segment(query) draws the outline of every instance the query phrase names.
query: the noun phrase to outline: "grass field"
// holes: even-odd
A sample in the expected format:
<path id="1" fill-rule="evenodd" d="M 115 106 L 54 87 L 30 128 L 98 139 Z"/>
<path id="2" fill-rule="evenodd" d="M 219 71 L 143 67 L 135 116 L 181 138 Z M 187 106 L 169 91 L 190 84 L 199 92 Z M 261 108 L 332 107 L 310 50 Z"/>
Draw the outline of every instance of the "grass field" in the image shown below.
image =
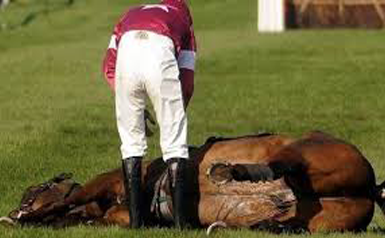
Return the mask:
<path id="1" fill-rule="evenodd" d="M 189 143 L 197 145 L 203 143 L 206 138 L 213 135 L 232 136 L 256 133 L 266 131 L 298 136 L 310 130 L 323 130 L 353 143 L 359 147 L 375 168 L 379 183 L 385 179 L 385 32 L 358 30 L 289 31 L 282 34 L 258 35 L 256 27 L 256 0 L 192 0 L 192 5 L 199 48 L 195 93 L 189 108 Z M 63 0 L 49 0 L 43 1 L 23 0 L 0 13 L 0 24 L 7 24 L 7 29 L 0 31 L 0 169 L 0 215 L 5 215 L 13 208 L 17 206 L 23 190 L 29 185 L 44 181 L 56 174 L 64 171 L 73 172 L 76 180 L 83 182 L 96 174 L 120 166 L 119 142 L 114 115 L 114 104 L 113 95 L 102 78 L 100 70 L 102 58 L 108 43 L 112 27 L 128 5 L 143 2 L 138 0 L 116 0 L 112 1 L 78 0 L 70 7 L 66 7 Z M 95 228 L 83 226 L 62 230 L 24 228 L 20 229 L 0 228 L 0 237 L 134 237 L 204 237 L 204 231 L 185 231 L 181 233 L 172 229 L 150 229 L 139 231 L 128 231 L 117 227 L 105 228 Z M 318 234 L 313 237 L 380 237 L 384 235 L 381 228 L 385 228 L 384 218 L 378 209 L 367 233 L 359 234 Z M 217 232 L 213 237 L 288 237 L 244 230 L 228 231 Z M 159 155 L 158 133 L 149 140 L 148 160 Z"/>

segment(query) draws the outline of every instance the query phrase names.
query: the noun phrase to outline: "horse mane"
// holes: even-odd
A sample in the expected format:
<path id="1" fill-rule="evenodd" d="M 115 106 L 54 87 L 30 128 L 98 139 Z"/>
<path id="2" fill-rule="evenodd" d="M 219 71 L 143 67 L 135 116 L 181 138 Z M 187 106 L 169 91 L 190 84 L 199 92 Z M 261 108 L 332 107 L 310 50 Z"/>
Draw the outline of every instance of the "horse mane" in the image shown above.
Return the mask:
<path id="1" fill-rule="evenodd" d="M 276 135 L 275 133 L 265 132 L 261 132 L 263 133 L 260 133 L 252 135 L 247 135 L 235 137 L 222 137 L 212 136 L 207 139 L 203 145 L 211 144 L 210 145 L 217 143 L 216 142 L 226 141 L 242 139 L 247 138 L 256 138 L 269 136 Z"/>

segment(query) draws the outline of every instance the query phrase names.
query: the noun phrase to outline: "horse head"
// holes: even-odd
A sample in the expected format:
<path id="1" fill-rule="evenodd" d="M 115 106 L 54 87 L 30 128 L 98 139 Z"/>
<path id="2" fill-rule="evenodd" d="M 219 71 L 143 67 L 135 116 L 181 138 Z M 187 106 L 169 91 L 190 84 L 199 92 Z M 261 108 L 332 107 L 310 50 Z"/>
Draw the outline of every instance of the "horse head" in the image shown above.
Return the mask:
<path id="1" fill-rule="evenodd" d="M 10 212 L 9 217 L 12 221 L 19 224 L 36 223 L 47 223 L 55 216 L 50 216 L 44 217 L 56 206 L 54 205 L 64 201 L 65 198 L 75 191 L 80 188 L 80 185 L 71 179 L 72 175 L 63 173 L 53 178 L 46 182 L 36 185 L 31 186 L 26 189 L 21 199 L 20 206 L 16 209 Z M 41 219 L 43 216 L 45 219 Z"/>

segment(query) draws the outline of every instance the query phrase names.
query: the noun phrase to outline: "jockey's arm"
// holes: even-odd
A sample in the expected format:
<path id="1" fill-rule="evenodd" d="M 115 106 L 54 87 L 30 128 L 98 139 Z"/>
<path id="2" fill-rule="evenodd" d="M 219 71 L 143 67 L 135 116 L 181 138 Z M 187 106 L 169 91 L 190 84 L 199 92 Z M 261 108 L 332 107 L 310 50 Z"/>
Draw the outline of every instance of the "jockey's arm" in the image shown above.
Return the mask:
<path id="1" fill-rule="evenodd" d="M 112 90 L 115 91 L 115 72 L 116 68 L 117 50 L 118 46 L 122 33 L 121 27 L 121 23 L 119 22 L 115 27 L 107 50 L 103 61 L 102 72 L 103 70 L 104 77 L 106 81 Z"/>
<path id="2" fill-rule="evenodd" d="M 180 80 L 181 80 L 183 96 L 185 109 L 186 110 L 194 91 L 194 76 L 196 60 L 196 56 L 197 48 L 195 35 L 191 19 L 191 23 L 188 36 L 184 46 L 183 46 L 181 51 L 178 57 L 178 63 L 180 71 Z"/>
<path id="3" fill-rule="evenodd" d="M 104 77 L 110 88 L 114 91 L 115 89 L 115 72 L 116 62 L 117 50 L 112 48 L 108 48 L 105 56 L 103 62 L 103 67 L 102 72 L 103 70 Z"/>
<path id="4" fill-rule="evenodd" d="M 180 71 L 180 76 L 182 88 L 183 97 L 184 101 L 185 108 L 187 108 L 188 105 L 193 94 L 194 88 L 194 71 L 190 69 L 185 68 L 181 68 Z"/>
<path id="5" fill-rule="evenodd" d="M 191 31 L 189 39 L 185 47 L 180 53 L 178 57 L 178 63 L 180 71 L 180 80 L 181 80 L 183 96 L 184 100 L 185 107 L 186 109 L 193 94 L 194 88 L 194 76 L 196 60 L 196 45 L 194 32 L 191 26 L 190 32 Z"/>

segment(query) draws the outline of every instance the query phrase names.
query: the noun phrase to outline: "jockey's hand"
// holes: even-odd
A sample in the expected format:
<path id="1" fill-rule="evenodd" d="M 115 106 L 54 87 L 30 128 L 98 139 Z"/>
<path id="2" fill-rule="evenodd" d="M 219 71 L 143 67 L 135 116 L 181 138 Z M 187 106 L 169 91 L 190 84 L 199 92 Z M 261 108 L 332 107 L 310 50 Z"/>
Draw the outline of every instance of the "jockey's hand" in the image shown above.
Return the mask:
<path id="1" fill-rule="evenodd" d="M 149 125 L 150 124 L 155 127 L 156 123 L 153 117 L 150 112 L 146 109 L 144 111 L 145 128 L 145 133 L 147 137 L 150 137 L 154 134 Z"/>

